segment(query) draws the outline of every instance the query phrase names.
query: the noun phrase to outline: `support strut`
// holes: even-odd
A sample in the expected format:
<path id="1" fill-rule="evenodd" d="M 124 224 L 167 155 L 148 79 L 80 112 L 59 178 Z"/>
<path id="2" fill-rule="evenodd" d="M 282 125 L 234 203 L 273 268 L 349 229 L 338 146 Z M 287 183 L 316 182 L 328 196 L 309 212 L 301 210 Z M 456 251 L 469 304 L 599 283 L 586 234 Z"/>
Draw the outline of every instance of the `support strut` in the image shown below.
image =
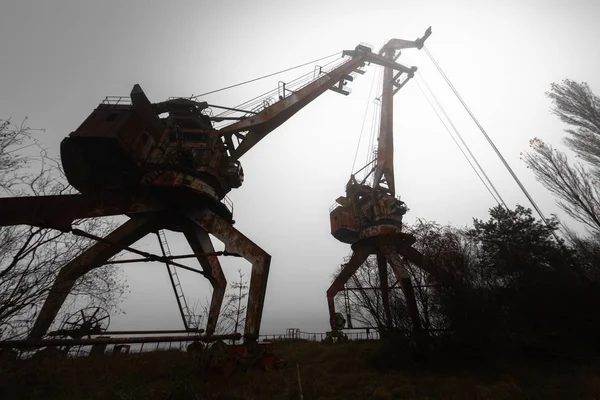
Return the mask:
<path id="1" fill-rule="evenodd" d="M 348 263 L 344 265 L 342 269 L 327 291 L 327 299 L 330 318 L 330 326 L 334 331 L 340 328 L 336 326 L 335 319 L 335 304 L 334 299 L 336 294 L 343 289 L 345 284 L 365 261 L 375 248 L 369 247 L 360 247 L 354 251 Z"/>
<path id="2" fill-rule="evenodd" d="M 211 336 L 215 332 L 219 315 L 227 286 L 227 282 L 218 259 L 215 255 L 204 256 L 203 254 L 214 254 L 215 251 L 208 233 L 203 229 L 196 225 L 191 225 L 183 232 L 193 252 L 197 254 L 197 258 L 203 269 L 205 275 L 208 279 L 213 289 L 206 329 L 207 334 Z"/>
<path id="3" fill-rule="evenodd" d="M 262 315 L 269 271 L 271 256 L 236 229 L 228 222 L 208 209 L 199 211 L 191 211 L 187 213 L 188 217 L 199 226 L 207 232 L 211 234 L 224 243 L 227 251 L 237 253 L 250 262 L 252 266 L 250 283 L 244 337 L 246 341 L 257 341 Z"/>
<path id="4" fill-rule="evenodd" d="M 30 339 L 41 339 L 47 331 L 54 320 L 65 300 L 79 278 L 94 269 L 102 266 L 112 257 L 122 250 L 120 248 L 99 242 L 93 245 L 63 267 L 60 271 L 49 293 L 29 335 Z M 134 217 L 106 236 L 106 241 L 115 242 L 128 246 L 139 240 L 154 230 L 155 221 L 150 217 Z"/>

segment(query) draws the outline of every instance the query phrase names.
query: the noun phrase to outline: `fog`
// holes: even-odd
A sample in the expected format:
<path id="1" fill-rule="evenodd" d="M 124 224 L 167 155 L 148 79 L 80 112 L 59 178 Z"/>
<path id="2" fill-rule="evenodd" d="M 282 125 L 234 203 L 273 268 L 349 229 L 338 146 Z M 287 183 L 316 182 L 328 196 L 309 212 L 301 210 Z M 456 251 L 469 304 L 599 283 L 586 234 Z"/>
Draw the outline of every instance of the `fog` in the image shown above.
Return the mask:
<path id="1" fill-rule="evenodd" d="M 54 155 L 59 155 L 59 142 L 79 125 L 106 95 L 127 95 L 138 82 L 152 101 L 207 92 L 294 66 L 368 42 L 377 50 L 390 38 L 416 39 L 431 25 L 433 33 L 426 44 L 545 214 L 557 213 L 569 226 L 582 230 L 559 210 L 553 197 L 535 179 L 518 156 L 536 136 L 562 149 L 563 124 L 549 112 L 550 104 L 544 94 L 552 83 L 566 78 L 588 82 L 594 91 L 600 92 L 600 54 L 597 49 L 599 4 L 595 1 L 425 1 L 421 2 L 373 1 L 284 2 L 276 1 L 165 2 L 129 1 L 54 1 L 4 0 L 0 5 L 0 118 L 28 119 L 29 126 L 46 129 L 39 137 Z M 273 256 L 260 333 L 280 333 L 291 327 L 314 333 L 329 329 L 325 294 L 336 268 L 351 249 L 333 238 L 329 231 L 329 208 L 343 192 L 352 167 L 366 107 L 373 104 L 369 91 L 378 67 L 372 66 L 350 84 L 353 92 L 347 97 L 328 91 L 297 114 L 241 158 L 246 178 L 242 187 L 231 192 L 237 228 Z M 410 224 L 418 218 L 464 226 L 476 218 L 484 218 L 495 203 L 454 144 L 421 93 L 415 79 L 396 95 L 394 118 L 396 191 L 411 209 L 404 219 Z M 126 314 L 114 316 L 111 329 L 174 329 L 183 327 L 164 265 L 148 263 L 123 267 L 131 291 L 121 306 Z M 398 62 L 419 67 L 418 75 L 429 84 L 508 205 L 531 206 L 423 52 L 413 49 L 404 51 Z M 201 98 L 212 104 L 234 106 L 314 69 L 310 66 Z M 211 294 L 203 277 L 182 270 L 180 275 L 189 304 L 205 302 Z M 249 264 L 240 259 L 221 258 L 228 281 L 235 279 L 239 267 L 249 276 Z M 355 166 L 360 167 L 367 161 L 371 118 L 367 117 Z M 169 233 L 169 244 L 174 254 L 190 252 L 182 236 Z M 147 251 L 159 252 L 156 238 L 148 237 L 137 245 Z"/>

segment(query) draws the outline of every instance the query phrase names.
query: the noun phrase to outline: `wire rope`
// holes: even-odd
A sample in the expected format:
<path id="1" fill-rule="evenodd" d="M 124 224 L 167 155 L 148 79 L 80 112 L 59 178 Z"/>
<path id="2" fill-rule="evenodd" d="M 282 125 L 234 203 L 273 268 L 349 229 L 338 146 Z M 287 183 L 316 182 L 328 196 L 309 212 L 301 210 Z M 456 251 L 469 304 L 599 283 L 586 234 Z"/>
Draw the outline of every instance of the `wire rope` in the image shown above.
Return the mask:
<path id="1" fill-rule="evenodd" d="M 277 89 L 272 89 L 251 99 L 244 102 L 234 107 L 239 109 L 244 108 L 248 108 L 252 109 L 254 106 L 258 106 L 265 99 L 272 96 L 277 94 L 280 88 L 275 88 Z M 309 82 L 314 79 L 310 76 L 314 74 L 314 70 L 298 77 L 289 83 L 294 82 L 296 83 L 291 86 L 297 89 L 299 84 L 304 84 L 305 82 Z M 216 115 L 216 117 L 223 117 L 235 113 L 236 111 L 227 110 Z M 324 68 L 338 61 L 338 58 L 328 63 L 320 68 Z M 301 80 L 300 82 L 296 82 L 295 81 Z M 343 57 L 339 58 L 343 60 Z"/>
<path id="2" fill-rule="evenodd" d="M 437 97 L 433 92 L 422 74 L 419 74 L 418 78 L 422 81 L 427 91 L 430 95 L 433 100 L 440 110 L 442 114 L 448 122 L 454 133 L 458 138 L 464 147 L 471 158 L 475 163 L 477 167 L 481 172 L 483 176 L 495 194 L 499 201 L 505 208 L 508 208 L 505 202 L 499 192 L 496 188 L 475 156 L 472 152 L 462 136 L 448 115 L 445 109 L 440 102 Z M 423 89 L 420 85 L 417 80 L 420 89 L 423 91 Z M 457 144 L 462 151 L 463 151 L 461 147 Z M 468 159 L 467 155 L 464 156 Z M 437 115 L 437 109 L 436 112 Z"/>
<path id="3" fill-rule="evenodd" d="M 497 197 L 480 174 L 473 163 L 469 158 L 452 133 L 450 129 L 442 117 L 442 116 L 435 107 L 433 103 L 427 95 L 418 80 L 416 80 L 418 86 L 421 92 L 435 113 L 447 132 L 461 152 L 479 179 L 496 202 L 497 204 L 501 204 Z M 505 205 L 503 199 L 502 204 Z M 450 124 L 452 122 L 449 120 Z"/>
<path id="4" fill-rule="evenodd" d="M 538 206 L 508 163 L 487 133 L 483 127 L 476 118 L 466 103 L 460 95 L 455 87 L 425 45 L 423 48 L 430 59 L 436 68 L 440 73 L 453 92 L 484 136 L 494 151 L 510 174 L 534 208 L 544 223 L 550 227 L 550 224 Z M 558 240 L 556 236 L 553 231 L 554 236 Z"/>
<path id="5" fill-rule="evenodd" d="M 279 71 L 272 73 L 256 78 L 242 82 L 219 89 L 211 91 L 197 95 L 191 97 L 191 99 L 195 99 L 199 97 L 219 92 L 233 88 L 267 78 L 276 75 L 296 69 L 317 62 L 333 57 L 341 53 L 342 52 L 337 52 L 332 54 L 312 61 Z"/>
<path id="6" fill-rule="evenodd" d="M 380 110 L 381 103 L 374 99 L 373 101 L 375 105 L 374 110 L 372 117 L 371 130 L 368 147 L 367 154 L 367 158 L 365 164 L 367 164 L 373 161 L 375 157 L 373 150 L 374 143 L 377 132 L 378 125 L 377 121 Z M 376 94 L 380 93 L 382 89 L 381 76 L 381 69 L 378 69 L 377 74 L 377 83 Z"/>
<path id="7" fill-rule="evenodd" d="M 367 115 L 369 110 L 371 98 L 375 81 L 376 73 L 373 73 L 369 94 L 367 99 L 367 103 L 365 108 L 365 112 L 363 118 L 361 129 L 357 145 L 351 170 L 351 174 L 353 173 L 355 166 L 363 134 Z"/>

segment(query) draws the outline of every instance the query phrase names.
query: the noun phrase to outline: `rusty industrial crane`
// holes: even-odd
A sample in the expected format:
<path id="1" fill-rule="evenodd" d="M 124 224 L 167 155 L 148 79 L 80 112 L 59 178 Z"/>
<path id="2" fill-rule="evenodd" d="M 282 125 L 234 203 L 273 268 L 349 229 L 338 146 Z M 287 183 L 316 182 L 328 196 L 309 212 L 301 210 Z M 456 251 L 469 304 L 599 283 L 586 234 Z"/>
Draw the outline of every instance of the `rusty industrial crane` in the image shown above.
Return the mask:
<path id="1" fill-rule="evenodd" d="M 412 70 L 397 63 L 387 54 L 377 54 L 361 44 L 355 50 L 343 51 L 346 61 L 329 71 L 320 71 L 312 81 L 295 91 L 284 90 L 278 101 L 264 104 L 260 109 L 247 110 L 215 106 L 195 99 L 176 98 L 152 104 L 139 85 L 135 85 L 128 98 L 109 97 L 96 108 L 79 127 L 61 142 L 61 159 L 68 182 L 81 194 L 9 198 L 0 198 L 0 226 L 24 224 L 57 229 L 95 239 L 96 243 L 61 269 L 30 333 L 32 339 L 43 338 L 77 279 L 94 269 L 106 264 L 119 252 L 125 250 L 144 256 L 144 261 L 161 261 L 174 269 L 183 268 L 201 273 L 210 281 L 213 291 L 205 332 L 207 338 L 214 334 L 226 287 L 226 281 L 217 256 L 231 254 L 241 256 L 252 264 L 244 339 L 252 344 L 258 338 L 271 256 L 234 227 L 232 212 L 224 202 L 226 194 L 243 183 L 243 172 L 239 159 L 267 135 L 328 89 L 347 95 L 345 84 L 353 79 L 353 72 L 364 73 L 361 69 L 366 63 L 374 63 L 410 75 Z M 159 233 L 164 229 L 183 232 L 202 268 L 202 272 L 179 263 L 163 250 L 163 255 L 150 254 L 134 249 L 130 246 L 150 233 Z M 72 227 L 76 219 L 125 214 L 130 219 L 105 237 L 98 237 Z M 211 110 L 217 108 L 238 112 L 239 117 L 225 118 L 213 115 Z M 225 252 L 215 252 L 209 234 L 214 236 L 225 244 Z M 214 124 L 230 119 L 237 121 L 217 129 Z"/>
<path id="2" fill-rule="evenodd" d="M 391 326 L 391 315 L 389 298 L 388 269 L 389 264 L 404 293 L 415 336 L 419 339 L 423 334 L 419 314 L 410 278 L 402 265 L 402 257 L 429 271 L 433 272 L 418 251 L 411 246 L 415 241 L 415 237 L 402 231 L 402 219 L 407 210 L 405 203 L 396 197 L 393 162 L 393 97 L 414 75 L 416 67 L 410 69 L 389 64 L 384 66 L 380 126 L 376 158 L 359 171 L 367 170 L 364 179 L 359 181 L 353 173 L 346 187 L 346 195 L 338 198 L 335 206 L 330 213 L 331 234 L 338 240 L 351 245 L 353 252 L 350 258 L 327 291 L 327 298 L 330 317 L 330 324 L 334 334 L 344 328 L 346 321 L 342 314 L 336 313 L 334 298 L 369 256 L 375 255 L 377 259 L 382 302 L 387 326 Z M 414 41 L 391 39 L 379 52 L 380 56 L 391 62 L 397 59 L 403 49 L 413 48 L 422 49 L 425 40 L 432 34 L 430 27 L 423 37 Z"/>

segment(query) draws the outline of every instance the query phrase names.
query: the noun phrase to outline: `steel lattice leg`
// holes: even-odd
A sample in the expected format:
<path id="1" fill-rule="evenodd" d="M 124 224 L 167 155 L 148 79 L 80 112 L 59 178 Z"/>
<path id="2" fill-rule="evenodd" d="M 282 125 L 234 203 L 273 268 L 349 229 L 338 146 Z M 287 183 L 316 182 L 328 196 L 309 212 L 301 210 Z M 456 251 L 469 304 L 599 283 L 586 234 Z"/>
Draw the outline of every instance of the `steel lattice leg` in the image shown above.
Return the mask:
<path id="1" fill-rule="evenodd" d="M 29 337 L 33 339 L 39 339 L 44 336 L 76 282 L 79 278 L 94 269 L 103 265 L 112 257 L 121 251 L 119 247 L 104 243 L 96 243 L 81 254 L 61 269 L 38 316 L 30 333 Z M 131 245 L 145 236 L 153 230 L 153 218 L 132 218 L 105 237 L 107 241 L 127 246 Z"/>
<path id="2" fill-rule="evenodd" d="M 387 261 L 385 255 L 380 252 L 377 253 L 377 258 L 379 277 L 381 289 L 382 299 L 382 304 L 384 309 L 384 313 L 386 321 L 386 325 L 389 330 L 393 328 L 391 312 L 389 298 L 389 289 L 388 278 Z"/>
<path id="3" fill-rule="evenodd" d="M 206 329 L 206 334 L 211 335 L 215 333 L 220 311 L 225 294 L 227 283 L 217 256 L 198 256 L 197 258 L 212 286 L 213 291 Z M 188 229 L 184 231 L 185 236 L 193 252 L 197 254 L 214 253 L 215 251 L 208 233 L 203 229 L 194 224 Z"/>
<path id="4" fill-rule="evenodd" d="M 405 296 L 407 307 L 413 326 L 413 330 L 416 338 L 419 340 L 423 338 L 423 330 L 412 283 L 409 275 L 405 268 L 403 267 L 401 258 L 395 251 L 395 249 L 385 248 L 384 250 L 396 277 L 400 284 Z"/>
<path id="5" fill-rule="evenodd" d="M 332 329 L 336 330 L 335 317 L 335 309 L 334 298 L 337 293 L 343 289 L 346 283 L 364 262 L 372 252 L 373 248 L 369 247 L 358 247 L 353 253 L 350 259 L 336 278 L 327 291 L 327 298 L 330 317 L 330 324 Z"/>
<path id="6" fill-rule="evenodd" d="M 188 217 L 207 232 L 213 235 L 224 243 L 227 251 L 239 254 L 252 264 L 252 268 L 251 275 L 244 336 L 247 341 L 256 341 L 258 338 L 263 309 L 269 271 L 271 256 L 236 229 L 230 223 L 211 211 L 207 210 L 200 211 L 192 211 L 188 213 Z"/>

